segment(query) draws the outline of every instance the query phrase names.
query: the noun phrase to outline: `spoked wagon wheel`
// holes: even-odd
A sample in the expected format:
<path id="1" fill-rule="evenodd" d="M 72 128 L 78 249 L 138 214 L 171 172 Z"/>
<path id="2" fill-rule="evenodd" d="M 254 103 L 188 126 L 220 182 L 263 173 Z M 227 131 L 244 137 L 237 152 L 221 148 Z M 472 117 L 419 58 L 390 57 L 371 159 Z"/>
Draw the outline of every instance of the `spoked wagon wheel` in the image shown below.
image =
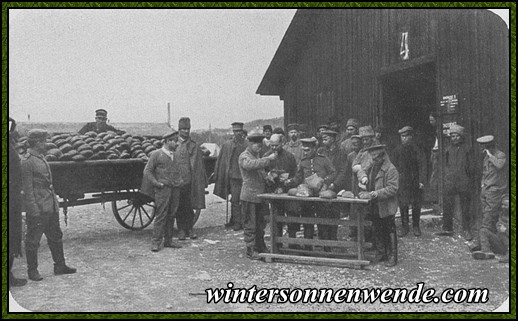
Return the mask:
<path id="1" fill-rule="evenodd" d="M 119 224 L 125 228 L 131 230 L 142 230 L 151 224 L 155 215 L 155 205 L 152 199 L 138 192 L 136 193 L 132 193 L 129 198 L 124 200 L 112 201 L 112 210 L 115 217 Z"/>

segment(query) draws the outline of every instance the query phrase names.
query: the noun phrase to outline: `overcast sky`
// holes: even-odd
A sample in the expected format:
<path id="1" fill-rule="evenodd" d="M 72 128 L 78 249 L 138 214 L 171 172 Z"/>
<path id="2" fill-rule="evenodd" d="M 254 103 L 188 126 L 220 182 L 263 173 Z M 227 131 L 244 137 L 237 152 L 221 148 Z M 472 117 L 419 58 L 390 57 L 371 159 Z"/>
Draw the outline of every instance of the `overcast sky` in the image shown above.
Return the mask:
<path id="1" fill-rule="evenodd" d="M 132 10 L 30 9 L 9 9 L 9 115 L 19 121 L 26 121 L 29 113 L 32 122 L 80 122 L 93 121 L 95 109 L 106 108 L 111 122 L 167 122 L 167 101 L 172 105 L 172 123 L 175 128 L 179 117 L 189 115 L 193 129 L 208 128 L 209 124 L 214 128 L 226 128 L 234 121 L 250 121 L 255 119 L 279 117 L 283 115 L 283 105 L 279 98 L 260 96 L 255 93 L 294 15 L 297 10 L 242 10 L 144 9 Z"/>

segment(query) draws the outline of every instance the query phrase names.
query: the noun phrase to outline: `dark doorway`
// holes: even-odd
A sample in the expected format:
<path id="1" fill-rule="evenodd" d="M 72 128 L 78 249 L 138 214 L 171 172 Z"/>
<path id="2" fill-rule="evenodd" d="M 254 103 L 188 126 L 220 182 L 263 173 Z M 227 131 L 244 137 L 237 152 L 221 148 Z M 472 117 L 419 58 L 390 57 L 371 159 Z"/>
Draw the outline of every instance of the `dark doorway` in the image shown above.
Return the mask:
<path id="1" fill-rule="evenodd" d="M 399 144 L 400 140 L 398 130 L 405 126 L 410 126 L 414 128 L 416 141 L 423 149 L 428 158 L 435 141 L 435 128 L 429 124 L 429 116 L 431 112 L 436 110 L 436 72 L 435 63 L 429 63 L 388 73 L 382 76 L 382 89 L 383 105 L 381 111 L 381 120 L 384 130 L 385 141 L 388 146 L 389 151 Z"/>

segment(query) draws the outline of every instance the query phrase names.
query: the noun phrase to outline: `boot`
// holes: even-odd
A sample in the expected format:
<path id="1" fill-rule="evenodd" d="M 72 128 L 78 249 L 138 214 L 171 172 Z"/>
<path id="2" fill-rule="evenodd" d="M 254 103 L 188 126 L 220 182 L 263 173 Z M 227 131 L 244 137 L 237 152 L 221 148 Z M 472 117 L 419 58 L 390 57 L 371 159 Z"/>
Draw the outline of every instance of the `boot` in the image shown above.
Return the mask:
<path id="1" fill-rule="evenodd" d="M 151 251 L 154 252 L 158 252 L 160 249 L 160 244 L 155 242 L 153 242 L 151 247 Z"/>
<path id="2" fill-rule="evenodd" d="M 314 235 L 314 225 L 309 224 L 305 224 L 304 227 L 304 238 L 307 239 L 313 239 Z M 304 249 L 308 251 L 313 251 L 313 246 L 309 245 L 304 245 Z"/>
<path id="3" fill-rule="evenodd" d="M 62 264 L 54 264 L 54 273 L 55 275 L 72 274 L 76 273 L 77 270 L 74 268 L 69 267 L 64 263 L 60 263 Z"/>
<path id="4" fill-rule="evenodd" d="M 258 252 L 253 249 L 255 248 L 251 246 L 247 246 L 246 253 L 246 257 L 252 260 L 261 260 L 261 257 L 260 257 Z"/>
<path id="5" fill-rule="evenodd" d="M 49 242 L 49 248 L 51 252 L 52 257 L 54 261 L 54 275 L 71 274 L 76 273 L 77 270 L 75 268 L 71 268 L 66 265 L 65 262 L 64 254 L 63 249 L 63 244 L 62 242 L 58 242 L 52 243 Z"/>
<path id="6" fill-rule="evenodd" d="M 490 252 L 476 251 L 472 253 L 472 257 L 477 260 L 483 260 L 494 259 L 495 257 L 494 253 Z"/>
<path id="7" fill-rule="evenodd" d="M 260 241 L 256 241 L 255 251 L 259 253 L 266 253 L 270 252 L 269 248 L 267 246 L 264 241 L 265 240 L 258 240 Z M 281 244 L 282 246 L 282 243 Z"/>
<path id="8" fill-rule="evenodd" d="M 389 234 L 389 250 L 388 259 L 386 263 L 385 261 L 385 266 L 388 267 L 392 267 L 396 265 L 397 263 L 398 252 L 397 245 L 397 233 L 393 232 Z"/>
<path id="9" fill-rule="evenodd" d="M 27 281 L 26 279 L 22 279 L 14 277 L 13 273 L 11 271 L 14 261 L 14 256 L 11 255 L 9 258 L 9 287 L 13 286 L 14 287 L 22 286 L 26 285 Z"/>
<path id="10" fill-rule="evenodd" d="M 409 218 L 408 207 L 402 207 L 404 208 L 400 208 L 401 214 L 402 227 L 399 234 L 399 237 L 405 237 L 409 232 Z"/>
<path id="11" fill-rule="evenodd" d="M 183 247 L 179 244 L 175 242 L 171 239 L 167 239 L 165 240 L 164 241 L 164 247 L 167 248 L 181 248 Z"/>
<path id="12" fill-rule="evenodd" d="M 28 278 L 33 281 L 40 281 L 43 279 L 37 270 L 38 264 L 37 250 L 26 250 L 26 254 L 28 273 Z"/>
<path id="13" fill-rule="evenodd" d="M 421 236 L 420 224 L 420 220 L 421 208 L 419 207 L 414 207 L 416 208 L 412 208 L 412 216 L 413 230 L 413 234 L 417 237 Z"/>
<path id="14" fill-rule="evenodd" d="M 377 263 L 382 261 L 386 261 L 387 259 L 386 249 L 385 242 L 382 237 L 382 236 L 378 233 L 373 236 L 374 247 L 376 252 L 375 257 L 373 263 Z"/>

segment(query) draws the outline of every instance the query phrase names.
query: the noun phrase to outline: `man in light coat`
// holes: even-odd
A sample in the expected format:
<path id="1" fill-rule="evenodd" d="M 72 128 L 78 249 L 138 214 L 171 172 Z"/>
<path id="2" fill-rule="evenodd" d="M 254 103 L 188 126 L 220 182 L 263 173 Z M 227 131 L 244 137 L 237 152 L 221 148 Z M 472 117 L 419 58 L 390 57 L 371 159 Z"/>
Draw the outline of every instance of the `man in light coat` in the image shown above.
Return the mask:
<path id="1" fill-rule="evenodd" d="M 141 191 L 155 200 L 156 206 L 151 251 L 155 252 L 159 251 L 163 238 L 164 242 L 164 247 L 173 248 L 182 248 L 179 244 L 173 242 L 173 231 L 175 216 L 178 207 L 180 195 L 180 187 L 183 182 L 181 176 L 180 169 L 174 155 L 178 140 L 178 131 L 173 131 L 162 136 L 164 143 L 162 148 L 152 152 L 143 172 L 143 179 Z"/>

